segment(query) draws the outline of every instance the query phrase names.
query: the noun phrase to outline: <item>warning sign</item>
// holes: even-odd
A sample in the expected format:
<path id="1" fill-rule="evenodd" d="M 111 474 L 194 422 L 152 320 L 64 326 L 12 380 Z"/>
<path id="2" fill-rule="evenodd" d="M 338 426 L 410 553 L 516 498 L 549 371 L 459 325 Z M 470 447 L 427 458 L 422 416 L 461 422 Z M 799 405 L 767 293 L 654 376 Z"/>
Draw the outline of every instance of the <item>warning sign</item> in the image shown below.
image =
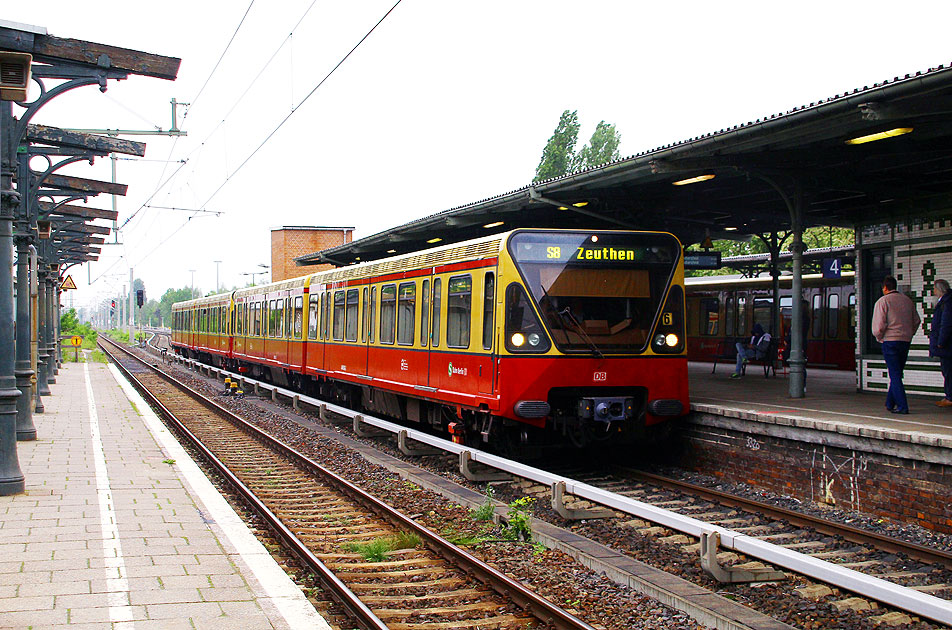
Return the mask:
<path id="1" fill-rule="evenodd" d="M 77 289 L 76 283 L 72 280 L 71 275 L 68 275 L 64 280 L 61 286 L 61 290 L 66 290 Z"/>
<path id="2" fill-rule="evenodd" d="M 77 347 L 81 346 L 83 341 L 83 337 L 78 335 L 75 335 L 70 337 L 70 344 L 73 346 Z"/>

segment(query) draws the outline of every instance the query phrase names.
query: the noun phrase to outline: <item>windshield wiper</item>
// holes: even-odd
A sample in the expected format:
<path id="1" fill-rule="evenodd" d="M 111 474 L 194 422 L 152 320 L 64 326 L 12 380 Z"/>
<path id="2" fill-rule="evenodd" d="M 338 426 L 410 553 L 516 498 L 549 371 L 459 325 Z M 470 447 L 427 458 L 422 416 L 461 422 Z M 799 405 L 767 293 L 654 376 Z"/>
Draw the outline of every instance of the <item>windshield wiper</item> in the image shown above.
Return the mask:
<path id="1" fill-rule="evenodd" d="M 576 329 L 580 334 L 583 339 L 590 347 L 599 358 L 604 358 L 604 356 L 592 339 L 589 337 L 580 323 L 567 305 L 562 311 L 557 311 L 558 315 L 565 321 L 569 321 Z"/>

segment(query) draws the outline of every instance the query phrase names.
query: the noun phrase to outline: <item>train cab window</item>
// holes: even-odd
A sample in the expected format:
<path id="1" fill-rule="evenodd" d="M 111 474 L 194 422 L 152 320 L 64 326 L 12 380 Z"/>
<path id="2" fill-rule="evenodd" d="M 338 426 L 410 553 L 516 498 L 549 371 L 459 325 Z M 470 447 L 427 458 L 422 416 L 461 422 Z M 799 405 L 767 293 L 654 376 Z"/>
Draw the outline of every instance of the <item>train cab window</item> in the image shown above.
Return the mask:
<path id="1" fill-rule="evenodd" d="M 380 303 L 380 342 L 386 344 L 394 344 L 394 335 L 396 315 L 396 296 L 397 292 L 395 283 L 381 286 Z"/>
<path id="2" fill-rule="evenodd" d="M 440 328 L 441 312 L 441 289 L 442 281 L 439 277 L 433 281 L 432 317 L 430 341 L 432 347 L 438 347 L 440 344 L 440 336 L 441 332 Z"/>
<path id="3" fill-rule="evenodd" d="M 361 340 L 360 338 L 361 343 L 365 343 L 367 340 L 367 334 L 369 327 L 369 289 L 364 286 L 362 294 L 362 303 Z"/>
<path id="4" fill-rule="evenodd" d="M 416 294 L 416 285 L 414 282 L 400 283 L 398 290 L 397 333 L 397 343 L 401 345 L 412 345 L 414 341 Z"/>
<path id="5" fill-rule="evenodd" d="M 832 339 L 836 338 L 838 334 L 839 312 L 839 295 L 836 293 L 830 293 L 827 298 L 827 336 Z"/>
<path id="6" fill-rule="evenodd" d="M 760 298 L 754 298 L 753 307 L 753 321 L 755 325 L 760 324 L 766 332 L 773 333 L 773 297 L 762 297 Z"/>
<path id="7" fill-rule="evenodd" d="M 731 296 L 727 296 L 725 299 L 725 336 L 734 336 L 736 315 L 735 308 L 735 299 Z"/>
<path id="8" fill-rule="evenodd" d="M 745 296 L 737 295 L 737 317 L 736 336 L 746 336 L 747 332 L 747 297 Z"/>
<path id="9" fill-rule="evenodd" d="M 493 317 L 494 313 L 495 289 L 494 273 L 488 271 L 485 276 L 484 290 L 483 325 L 482 343 L 484 349 L 491 350 L 493 342 Z"/>
<path id="10" fill-rule="evenodd" d="M 430 280 L 424 280 L 422 284 L 421 299 L 421 326 L 420 330 L 421 334 L 420 338 L 422 347 L 427 347 L 429 324 L 429 302 Z"/>
<path id="11" fill-rule="evenodd" d="M 345 340 L 351 342 L 356 342 L 358 334 L 359 314 L 359 289 L 354 288 L 347 290 L 346 295 L 345 328 Z"/>
<path id="12" fill-rule="evenodd" d="M 811 333 L 813 338 L 818 339 L 822 338 L 823 332 L 822 296 L 818 293 L 812 297 L 812 310 L 811 314 L 812 320 L 812 329 Z"/>
<path id="13" fill-rule="evenodd" d="M 295 296 L 294 301 L 293 335 L 295 339 L 301 339 L 303 332 L 303 296 Z"/>
<path id="14" fill-rule="evenodd" d="M 848 297 L 848 305 L 849 327 L 847 332 L 850 339 L 855 339 L 856 333 L 856 297 L 855 293 L 850 293 Z"/>
<path id="15" fill-rule="evenodd" d="M 312 340 L 317 339 L 317 335 L 319 319 L 318 315 L 319 303 L 319 295 L 309 295 L 308 316 L 308 339 Z"/>
<path id="16" fill-rule="evenodd" d="M 718 334 L 719 328 L 719 298 L 701 298 L 699 306 L 699 334 L 703 336 L 714 336 Z"/>
<path id="17" fill-rule="evenodd" d="M 447 347 L 460 348 L 468 348 L 470 344 L 470 335 L 472 311 L 472 279 L 470 275 L 451 277 L 448 282 L 447 342 Z"/>
<path id="18" fill-rule="evenodd" d="M 372 287 L 370 297 L 370 309 L 368 329 L 368 339 L 370 343 L 373 343 L 375 338 L 375 329 L 376 321 L 375 317 L 376 313 L 376 287 Z"/>
<path id="19" fill-rule="evenodd" d="M 336 341 L 344 341 L 345 307 L 345 291 L 334 291 L 333 318 L 333 339 Z"/>

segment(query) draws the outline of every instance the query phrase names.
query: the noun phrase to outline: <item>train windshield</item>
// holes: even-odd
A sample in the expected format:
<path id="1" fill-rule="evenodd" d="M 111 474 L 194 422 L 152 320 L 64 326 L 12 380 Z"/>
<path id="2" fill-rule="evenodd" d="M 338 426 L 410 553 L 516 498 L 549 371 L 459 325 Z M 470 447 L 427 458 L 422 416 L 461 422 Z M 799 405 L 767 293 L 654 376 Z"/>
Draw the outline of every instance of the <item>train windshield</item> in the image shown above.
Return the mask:
<path id="1" fill-rule="evenodd" d="M 647 345 L 652 326 L 662 306 L 662 302 L 680 256 L 681 246 L 673 236 L 659 233 L 518 232 L 510 239 L 509 250 L 538 306 L 546 327 L 560 350 L 569 352 L 618 353 L 643 351 Z"/>

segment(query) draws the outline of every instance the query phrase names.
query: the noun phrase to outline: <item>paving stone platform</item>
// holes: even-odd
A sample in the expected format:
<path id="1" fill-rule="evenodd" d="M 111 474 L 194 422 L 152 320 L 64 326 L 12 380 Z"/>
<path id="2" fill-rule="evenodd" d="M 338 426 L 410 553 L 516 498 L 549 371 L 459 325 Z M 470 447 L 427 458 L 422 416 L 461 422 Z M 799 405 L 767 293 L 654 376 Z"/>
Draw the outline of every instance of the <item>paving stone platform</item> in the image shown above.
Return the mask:
<path id="1" fill-rule="evenodd" d="M 0 628 L 164 629 L 268 629 L 329 627 L 149 409 L 111 365 L 71 363 L 61 368 L 52 395 L 44 399 L 46 413 L 34 416 L 38 440 L 18 443 L 18 459 L 26 481 L 26 493 L 0 498 Z"/>

